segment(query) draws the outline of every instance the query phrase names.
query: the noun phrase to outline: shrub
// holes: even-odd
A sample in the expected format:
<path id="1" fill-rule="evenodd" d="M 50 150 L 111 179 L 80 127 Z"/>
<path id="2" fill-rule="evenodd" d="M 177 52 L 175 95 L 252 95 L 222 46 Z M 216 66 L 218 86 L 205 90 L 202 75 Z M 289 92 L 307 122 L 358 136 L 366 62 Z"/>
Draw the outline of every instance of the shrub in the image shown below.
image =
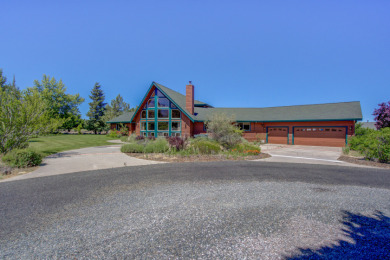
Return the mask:
<path id="1" fill-rule="evenodd" d="M 344 146 L 342 150 L 343 154 L 348 155 L 350 152 L 350 147 L 346 146 L 345 148 Z"/>
<path id="2" fill-rule="evenodd" d="M 113 138 L 117 138 L 121 137 L 120 133 L 119 135 L 118 132 L 115 130 L 109 130 L 107 134 L 105 135 L 108 137 Z"/>
<path id="3" fill-rule="evenodd" d="M 138 136 L 134 139 L 137 141 L 145 140 L 145 137 L 140 135 L 141 136 Z"/>
<path id="4" fill-rule="evenodd" d="M 218 154 L 221 150 L 221 148 L 218 142 L 204 138 L 195 138 L 197 139 L 193 139 L 191 143 L 191 148 L 197 152 L 201 154 Z"/>
<path id="5" fill-rule="evenodd" d="M 131 144 L 126 144 L 122 145 L 121 150 L 121 152 L 126 153 L 142 153 L 144 150 L 144 146 L 142 144 L 134 143 L 129 143 Z"/>
<path id="6" fill-rule="evenodd" d="M 76 131 L 77 129 L 78 134 L 82 134 L 82 124 L 80 124 L 78 125 Z"/>
<path id="7" fill-rule="evenodd" d="M 172 137 L 167 137 L 168 143 L 169 143 L 169 147 L 175 149 L 177 151 L 183 150 L 185 148 L 187 139 L 186 138 L 182 138 L 177 136 L 170 136 Z"/>
<path id="8" fill-rule="evenodd" d="M 378 159 L 379 162 L 385 163 L 389 162 L 390 158 L 390 128 L 387 127 L 377 131 L 370 129 L 358 129 L 357 135 L 350 139 L 350 148 L 354 150 L 358 151 L 363 154 L 365 158 L 369 160 Z"/>
<path id="9" fill-rule="evenodd" d="M 213 115 L 211 119 L 206 124 L 207 128 L 207 132 L 209 133 L 211 138 L 215 140 L 219 143 L 226 148 L 230 148 L 239 143 L 240 143 L 242 134 L 242 130 L 235 126 L 232 118 L 230 118 L 224 114 L 217 114 L 219 113 Z"/>
<path id="10" fill-rule="evenodd" d="M 168 151 L 169 149 L 168 141 L 164 138 L 157 138 L 156 140 L 148 142 L 145 147 L 144 152 L 147 153 L 164 153 Z"/>
<path id="11" fill-rule="evenodd" d="M 129 130 L 127 126 L 124 126 L 120 128 L 120 134 L 123 136 L 128 136 L 129 134 Z"/>
<path id="12" fill-rule="evenodd" d="M 26 167 L 32 167 L 41 164 L 43 157 L 41 154 L 34 151 L 30 149 L 20 149 L 18 150 L 14 150 L 8 153 L 2 157 L 2 161 L 8 165 L 14 167 L 19 167 L 17 168 Z"/>
<path id="13" fill-rule="evenodd" d="M 123 142 L 128 142 L 128 138 L 129 140 L 128 136 L 124 136 L 120 137 L 120 140 Z"/>

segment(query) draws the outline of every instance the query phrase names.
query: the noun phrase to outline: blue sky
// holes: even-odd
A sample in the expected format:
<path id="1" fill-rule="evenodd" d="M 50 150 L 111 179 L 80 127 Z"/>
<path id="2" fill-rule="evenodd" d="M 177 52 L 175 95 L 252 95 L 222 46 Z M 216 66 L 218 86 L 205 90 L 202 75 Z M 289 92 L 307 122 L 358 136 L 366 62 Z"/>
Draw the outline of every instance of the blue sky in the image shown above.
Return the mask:
<path id="1" fill-rule="evenodd" d="M 32 86 L 34 79 L 41 79 L 44 74 L 63 80 L 70 93 L 80 93 L 86 100 L 80 109 L 84 117 L 88 110 L 89 94 L 95 82 L 102 84 L 108 102 L 120 93 L 131 106 L 137 106 L 153 80 L 184 94 L 187 81 L 191 80 L 195 86 L 195 98 L 211 104 L 216 107 L 263 107 L 353 101 L 361 101 L 364 120 L 373 120 L 372 113 L 377 104 L 390 100 L 390 1 L 191 1 L 145 1 L 2 1 L 0 20 L 1 27 L 0 56 L 0 65 L 8 79 L 15 75 L 17 85 L 21 88 Z"/>

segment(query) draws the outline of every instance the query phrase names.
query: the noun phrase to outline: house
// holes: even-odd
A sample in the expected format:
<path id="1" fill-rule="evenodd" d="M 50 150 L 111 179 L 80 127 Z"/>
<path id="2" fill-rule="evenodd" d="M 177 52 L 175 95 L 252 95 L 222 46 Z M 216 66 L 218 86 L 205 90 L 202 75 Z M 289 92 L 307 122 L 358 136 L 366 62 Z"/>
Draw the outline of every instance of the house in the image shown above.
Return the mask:
<path id="1" fill-rule="evenodd" d="M 342 147 L 346 145 L 348 136 L 354 135 L 354 127 L 356 122 L 362 120 L 362 115 L 360 102 L 348 102 L 306 105 L 259 108 L 216 108 L 206 103 L 194 99 L 194 86 L 190 81 L 186 88 L 186 95 L 181 94 L 160 84 L 153 82 L 135 112 L 126 113 L 109 121 L 111 129 L 119 129 L 120 124 L 124 124 L 129 128 L 129 132 L 145 136 L 191 136 L 206 133 L 205 123 L 215 113 L 224 113 L 235 118 L 237 125 L 244 130 L 243 137 L 251 141 L 262 139 L 268 143 L 306 145 L 333 146 Z"/>

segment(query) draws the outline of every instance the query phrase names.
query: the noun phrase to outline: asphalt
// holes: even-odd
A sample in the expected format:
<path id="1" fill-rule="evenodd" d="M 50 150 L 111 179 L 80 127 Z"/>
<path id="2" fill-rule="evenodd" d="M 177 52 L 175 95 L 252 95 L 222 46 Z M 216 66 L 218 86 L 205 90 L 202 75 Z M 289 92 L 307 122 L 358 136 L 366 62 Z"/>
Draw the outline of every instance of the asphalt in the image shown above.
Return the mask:
<path id="1" fill-rule="evenodd" d="M 43 258 L 156 258 L 160 259 L 175 258 L 253 258 L 272 259 L 295 258 L 319 258 L 324 255 L 330 258 L 390 258 L 390 170 L 302 164 L 291 164 L 260 162 L 210 162 L 197 163 L 166 164 L 117 168 L 36 178 L 0 183 L 0 259 Z"/>

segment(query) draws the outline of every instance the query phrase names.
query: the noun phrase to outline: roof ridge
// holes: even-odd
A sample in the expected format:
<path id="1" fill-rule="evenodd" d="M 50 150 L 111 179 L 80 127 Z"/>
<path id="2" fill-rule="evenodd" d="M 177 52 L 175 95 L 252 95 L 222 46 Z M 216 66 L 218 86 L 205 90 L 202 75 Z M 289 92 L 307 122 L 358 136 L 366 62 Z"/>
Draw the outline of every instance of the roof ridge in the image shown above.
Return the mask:
<path id="1" fill-rule="evenodd" d="M 215 108 L 232 109 L 241 109 L 239 108 L 246 109 L 256 109 L 273 108 L 281 108 L 290 107 L 305 106 L 322 105 L 334 104 L 351 103 L 355 103 L 359 102 L 360 104 L 360 101 L 349 101 L 347 102 L 334 102 L 326 103 L 312 104 L 296 105 L 282 106 L 264 107 L 212 107 Z"/>

